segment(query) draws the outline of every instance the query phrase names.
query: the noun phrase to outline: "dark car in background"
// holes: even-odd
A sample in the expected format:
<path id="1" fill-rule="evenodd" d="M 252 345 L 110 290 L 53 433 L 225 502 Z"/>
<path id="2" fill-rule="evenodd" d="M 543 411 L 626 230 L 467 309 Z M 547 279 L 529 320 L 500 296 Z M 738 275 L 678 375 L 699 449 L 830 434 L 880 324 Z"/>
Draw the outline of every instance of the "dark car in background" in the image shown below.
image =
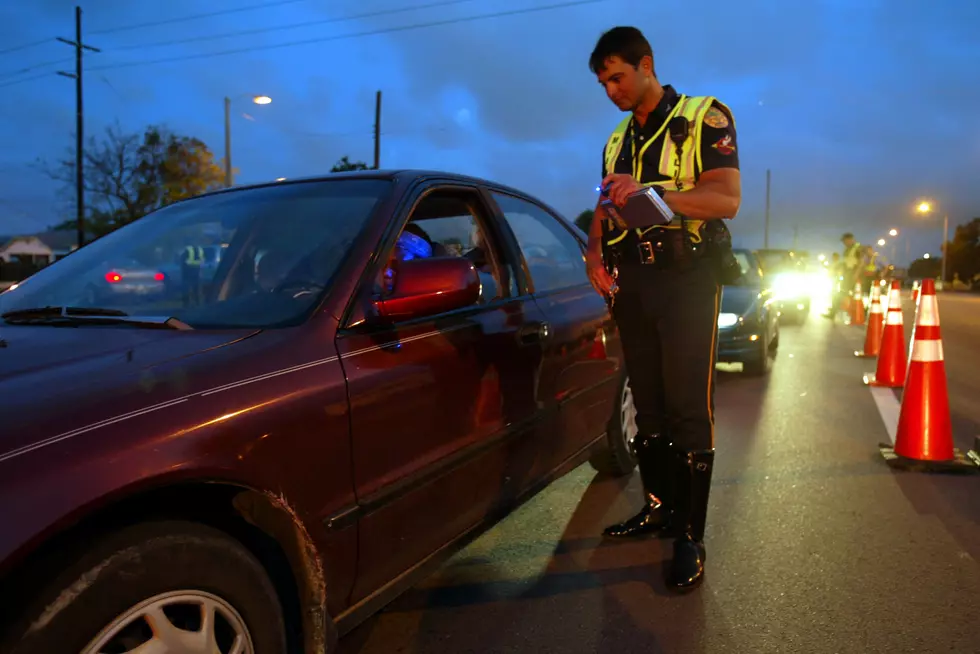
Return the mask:
<path id="1" fill-rule="evenodd" d="M 769 372 L 779 343 L 779 312 L 775 295 L 754 253 L 746 249 L 735 249 L 734 253 L 743 273 L 738 282 L 723 287 L 721 307 L 719 315 L 718 346 L 717 361 L 723 363 L 742 363 L 743 372 L 749 375 L 763 375 Z"/>
<path id="2" fill-rule="evenodd" d="M 636 428 L 617 332 L 604 302 L 588 283 L 584 261 L 585 235 L 545 204 L 517 190 L 478 179 L 423 171 L 364 171 L 225 190 L 172 204 L 97 240 L 0 295 L 0 525 L 0 651 L 33 654 L 182 650 L 180 644 L 216 638 L 217 651 L 320 652 L 466 541 L 549 483 L 588 459 L 600 471 L 625 476 L 635 467 L 628 446 Z M 97 306 L 75 281 L 106 273 L 103 262 L 132 259 L 151 269 L 188 242 L 226 243 L 202 302 L 185 306 L 181 297 L 101 297 Z M 413 259 L 398 254 L 408 232 L 428 244 Z"/>

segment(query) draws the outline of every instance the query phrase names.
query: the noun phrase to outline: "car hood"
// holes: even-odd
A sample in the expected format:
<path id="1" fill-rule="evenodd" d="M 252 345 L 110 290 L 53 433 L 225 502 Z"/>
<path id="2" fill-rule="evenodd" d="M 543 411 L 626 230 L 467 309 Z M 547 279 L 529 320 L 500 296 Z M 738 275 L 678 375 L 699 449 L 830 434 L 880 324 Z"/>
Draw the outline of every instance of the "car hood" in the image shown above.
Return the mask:
<path id="1" fill-rule="evenodd" d="M 0 325 L 0 430 L 0 452 L 6 450 L 11 436 L 18 442 L 29 433 L 39 435 L 64 418 L 63 413 L 92 408 L 110 402 L 122 411 L 138 394 L 143 404 L 157 392 L 143 384 L 151 370 L 163 364 L 224 348 L 255 334 L 257 330 L 188 331 L 148 330 L 129 327 L 100 327 L 6 326 Z"/>
<path id="2" fill-rule="evenodd" d="M 721 309 L 721 313 L 733 313 L 739 315 L 746 313 L 752 306 L 755 301 L 759 298 L 761 292 L 759 287 L 755 286 L 725 286 L 723 290 Z"/>

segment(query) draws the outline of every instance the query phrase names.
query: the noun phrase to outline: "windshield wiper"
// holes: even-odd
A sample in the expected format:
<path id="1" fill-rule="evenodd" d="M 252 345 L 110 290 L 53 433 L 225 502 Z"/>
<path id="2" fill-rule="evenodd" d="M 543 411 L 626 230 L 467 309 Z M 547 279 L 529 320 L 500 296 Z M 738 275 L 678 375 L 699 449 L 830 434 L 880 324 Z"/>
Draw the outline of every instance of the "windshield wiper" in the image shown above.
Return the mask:
<path id="1" fill-rule="evenodd" d="M 72 316 L 115 316 L 119 317 L 128 316 L 126 312 L 116 309 L 61 306 L 47 306 L 14 310 L 0 314 L 0 318 L 20 318 Z"/>
<path id="2" fill-rule="evenodd" d="M 126 324 L 140 327 L 185 330 L 192 330 L 191 326 L 173 317 L 131 316 L 122 310 L 104 308 L 70 307 L 47 306 L 9 311 L 0 315 L 3 320 L 10 324 L 57 325 Z"/>

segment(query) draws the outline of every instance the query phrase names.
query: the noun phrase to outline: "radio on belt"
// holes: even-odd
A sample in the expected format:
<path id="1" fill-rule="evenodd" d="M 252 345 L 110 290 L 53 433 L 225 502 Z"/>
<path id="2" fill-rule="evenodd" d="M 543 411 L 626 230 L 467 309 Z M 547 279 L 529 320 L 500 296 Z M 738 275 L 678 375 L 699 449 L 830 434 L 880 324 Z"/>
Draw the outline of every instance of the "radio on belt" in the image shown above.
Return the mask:
<path id="1" fill-rule="evenodd" d="M 604 197 L 600 204 L 610 217 L 622 228 L 645 228 L 670 224 L 675 215 L 673 211 L 669 208 L 653 187 L 646 187 L 627 196 L 627 200 L 623 207 L 618 207 L 608 198 L 607 189 L 603 189 L 602 193 Z"/>

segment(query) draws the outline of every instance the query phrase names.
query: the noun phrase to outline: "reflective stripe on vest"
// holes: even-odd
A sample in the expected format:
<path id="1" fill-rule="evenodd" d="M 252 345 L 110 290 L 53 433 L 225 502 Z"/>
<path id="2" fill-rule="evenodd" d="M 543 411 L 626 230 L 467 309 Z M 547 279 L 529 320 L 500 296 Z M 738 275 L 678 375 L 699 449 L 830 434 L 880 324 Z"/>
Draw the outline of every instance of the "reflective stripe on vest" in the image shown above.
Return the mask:
<path id="1" fill-rule="evenodd" d="M 187 246 L 185 249 L 186 255 L 185 260 L 185 264 L 191 266 L 198 266 L 202 265 L 204 258 L 203 247 Z"/>
<path id="2" fill-rule="evenodd" d="M 704 116 L 714 103 L 720 105 L 734 125 L 734 118 L 728 107 L 711 96 L 700 96 L 690 97 L 682 95 L 674 109 L 656 132 L 639 151 L 637 166 L 633 173 L 634 179 L 641 179 L 643 168 L 643 157 L 647 149 L 663 134 L 672 118 L 679 116 L 687 117 L 690 127 L 687 138 L 684 142 L 679 163 L 675 145 L 669 134 L 665 137 L 659 161 L 658 172 L 669 179 L 661 182 L 644 183 L 643 186 L 659 185 L 666 190 L 683 192 L 694 187 L 698 173 L 702 166 L 701 155 L 701 141 Z M 605 151 L 605 159 L 607 174 L 615 171 L 615 164 L 620 155 L 631 117 L 627 115 L 616 128 L 608 140 Z M 606 219 L 607 245 L 614 245 L 626 237 L 628 230 L 616 230 L 613 221 Z M 685 222 L 695 241 L 700 240 L 700 227 L 703 221 L 686 218 Z M 669 229 L 680 229 L 680 220 L 665 227 Z M 635 229 L 638 237 L 642 237 L 649 229 Z"/>

